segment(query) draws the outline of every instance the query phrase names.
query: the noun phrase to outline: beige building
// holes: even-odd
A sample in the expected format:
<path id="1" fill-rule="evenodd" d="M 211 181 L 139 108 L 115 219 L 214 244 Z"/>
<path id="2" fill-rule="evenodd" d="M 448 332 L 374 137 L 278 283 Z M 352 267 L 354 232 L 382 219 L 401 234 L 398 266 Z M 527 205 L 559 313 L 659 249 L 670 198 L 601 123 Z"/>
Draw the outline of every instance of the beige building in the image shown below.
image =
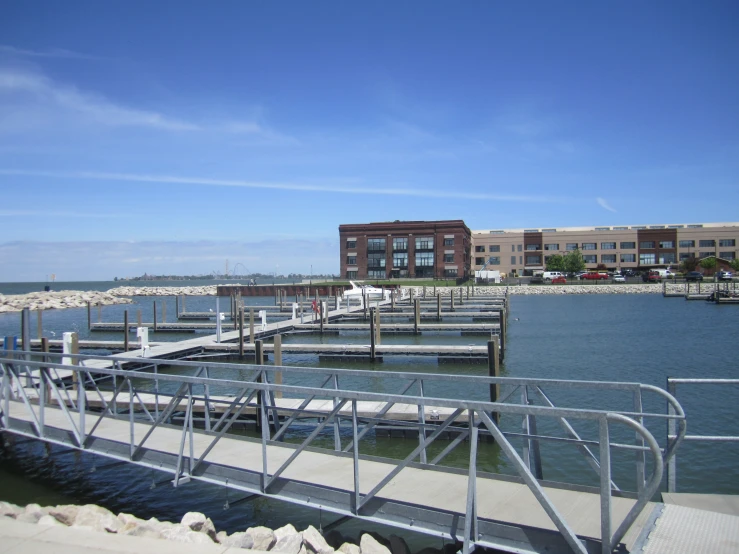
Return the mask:
<path id="1" fill-rule="evenodd" d="M 527 229 L 493 229 L 472 231 L 472 270 L 478 270 L 486 264 L 488 270 L 498 270 L 505 274 L 520 275 L 529 274 L 533 271 L 544 269 L 549 255 L 564 254 L 578 247 L 583 255 L 588 269 L 595 269 L 601 264 L 610 270 L 630 269 L 645 269 L 670 266 L 677 267 L 681 261 L 692 256 L 699 258 L 715 256 L 728 260 L 736 259 L 739 240 L 739 223 L 674 224 L 589 227 L 571 227 Z"/>

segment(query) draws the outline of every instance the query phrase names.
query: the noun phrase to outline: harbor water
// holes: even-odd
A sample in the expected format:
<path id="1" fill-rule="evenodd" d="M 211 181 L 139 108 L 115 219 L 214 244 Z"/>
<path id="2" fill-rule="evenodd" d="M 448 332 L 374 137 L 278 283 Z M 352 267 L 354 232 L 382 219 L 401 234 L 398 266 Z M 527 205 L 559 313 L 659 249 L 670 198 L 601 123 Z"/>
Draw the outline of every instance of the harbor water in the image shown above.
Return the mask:
<path id="1" fill-rule="evenodd" d="M 739 319 L 737 307 L 651 295 L 592 295 L 512 296 L 503 375 L 552 379 L 641 382 L 665 388 L 667 377 L 737 378 L 736 336 Z M 18 503 L 94 503 L 142 517 L 175 520 L 188 510 L 205 512 L 219 527 L 232 532 L 257 524 L 275 528 L 289 522 L 299 528 L 327 526 L 336 516 L 259 497 L 223 510 L 241 498 L 235 492 L 194 482 L 176 489 L 162 483 L 163 475 L 124 465 L 107 469 L 84 453 L 59 452 L 40 443 L 7 440 L 0 448 L 0 499 Z M 678 452 L 678 491 L 739 494 L 739 443 L 700 444 L 684 443 Z M 739 435 L 737 387 L 706 386 L 678 388 L 678 398 L 687 413 L 689 434 Z M 434 357 L 388 357 L 382 362 L 319 362 L 316 355 L 283 355 L 283 365 L 311 367 L 324 366 L 377 371 L 378 379 L 365 383 L 370 392 L 385 392 L 393 384 L 380 377 L 381 372 L 445 373 L 487 375 L 487 365 L 476 363 L 439 364 Z M 78 331 L 81 339 L 120 340 L 122 333 L 88 332 L 86 308 L 43 312 L 43 335 L 58 338 L 66 331 Z M 577 482 L 585 465 L 582 459 L 574 463 L 571 449 L 548 448 L 544 455 L 544 478 Z M 123 321 L 123 311 L 128 309 L 130 321 L 136 322 L 136 311 L 141 308 L 143 321 L 151 321 L 154 301 L 167 303 L 168 321 L 174 321 L 174 297 L 134 297 L 134 304 L 102 307 L 102 321 Z M 383 344 L 484 344 L 487 338 L 449 333 L 383 336 Z M 622 399 L 553 390 L 555 402 L 585 408 L 623 407 Z M 417 446 L 417 440 L 375 438 L 371 445 L 373 455 L 399 458 Z M 335 335 L 302 334 L 284 337 L 283 342 L 368 343 L 367 335 L 358 332 Z M 425 391 L 427 396 L 484 399 L 487 392 L 460 384 Z M 482 450 L 481 470 L 508 473 L 513 471 L 493 444 Z M 20 335 L 20 314 L 0 314 L 0 336 Z M 215 311 L 215 297 L 187 297 L 187 311 Z M 340 525 L 339 531 L 352 538 L 363 527 L 383 533 L 383 529 L 354 521 Z M 65 288 L 104 290 L 129 283 L 79 283 Z M 152 341 L 179 340 L 192 337 L 193 333 L 157 333 L 149 336 Z M 614 461 L 615 477 L 626 481 L 626 488 L 633 489 L 627 468 L 619 475 L 619 465 L 629 467 L 629 460 Z M 666 428 L 664 422 L 649 424 L 650 431 L 664 445 Z M 245 297 L 246 306 L 274 303 L 274 297 Z M 501 425 L 508 430 L 520 429 L 520 422 L 504 417 Z M 196 286 L 195 281 L 157 283 L 162 286 Z M 11 294 L 37 289 L 7 291 L 9 285 L 0 285 L 0 293 Z M 229 301 L 221 298 L 219 310 L 228 312 Z M 36 320 L 31 320 L 32 337 L 36 337 Z M 651 396 L 644 403 L 662 402 Z M 93 309 L 93 322 L 98 320 L 97 309 Z M 651 407 L 664 412 L 664 405 Z M 147 281 L 135 286 L 152 286 Z"/>

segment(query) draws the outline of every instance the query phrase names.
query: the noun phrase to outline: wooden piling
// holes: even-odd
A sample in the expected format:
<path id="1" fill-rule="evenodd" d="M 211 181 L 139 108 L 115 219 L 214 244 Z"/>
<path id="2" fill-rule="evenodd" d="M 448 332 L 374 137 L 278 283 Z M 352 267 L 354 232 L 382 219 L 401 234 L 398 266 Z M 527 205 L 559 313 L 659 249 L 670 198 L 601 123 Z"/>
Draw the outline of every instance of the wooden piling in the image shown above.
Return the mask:
<path id="1" fill-rule="evenodd" d="M 254 321 L 254 309 L 250 307 L 249 316 L 249 335 L 250 341 L 251 343 L 255 343 Z"/>
<path id="2" fill-rule="evenodd" d="M 46 384 L 46 380 L 42 378 L 47 375 L 47 368 L 42 368 L 41 371 L 41 392 L 42 392 L 47 404 L 51 401 L 51 388 Z M 41 337 L 41 342 L 40 344 L 41 352 L 45 354 L 42 359 L 45 363 L 49 361 L 49 357 L 47 356 L 50 351 L 49 341 L 48 337 Z"/>
<path id="3" fill-rule="evenodd" d="M 273 352 L 274 361 L 273 366 L 282 366 L 281 338 L 280 334 L 275 335 L 273 340 L 274 348 L 274 354 Z M 274 374 L 274 380 L 275 384 L 282 384 L 282 372 L 277 370 Z M 275 391 L 275 398 L 282 398 L 282 391 Z"/>
<path id="4" fill-rule="evenodd" d="M 502 362 L 505 358 L 505 349 L 507 337 L 507 311 L 503 307 L 499 311 L 500 316 L 499 319 L 500 336 L 499 349 L 499 353 L 500 359 Z"/>
<path id="5" fill-rule="evenodd" d="M 416 298 L 414 301 L 414 333 L 417 334 L 419 333 L 420 315 L 420 299 Z"/>
<path id="6" fill-rule="evenodd" d="M 451 288 L 450 290 L 450 309 L 453 313 L 455 311 L 454 292 Z"/>
<path id="7" fill-rule="evenodd" d="M 439 293 L 440 294 L 436 294 L 437 304 L 437 321 L 441 321 L 441 294 Z"/>
<path id="8" fill-rule="evenodd" d="M 497 336 L 493 336 L 491 340 L 488 343 L 488 373 L 490 377 L 500 377 L 500 365 L 499 344 Z M 500 384 L 490 384 L 490 402 L 496 402 L 500 396 Z M 493 419 L 497 425 L 499 422 L 499 412 L 492 412 Z"/>
<path id="9" fill-rule="evenodd" d="M 42 310 L 40 309 L 38 310 L 37 311 L 37 339 L 41 339 L 43 334 L 42 323 Z"/>
<path id="10" fill-rule="evenodd" d="M 178 320 L 180 315 L 179 302 L 179 295 L 175 295 L 175 301 L 176 319 Z"/>
<path id="11" fill-rule="evenodd" d="M 23 308 L 21 314 L 21 338 L 22 350 L 26 351 L 30 351 L 30 308 Z"/>
<path id="12" fill-rule="evenodd" d="M 381 344 L 381 311 L 378 306 L 375 310 L 375 316 L 376 320 L 375 324 L 376 344 Z"/>
<path id="13" fill-rule="evenodd" d="M 425 300 L 426 297 L 426 288 L 425 284 L 422 288 L 422 295 Z"/>
<path id="14" fill-rule="evenodd" d="M 376 347 L 375 326 L 375 312 L 376 308 L 370 308 L 370 360 L 373 361 L 375 360 Z"/>
<path id="15" fill-rule="evenodd" d="M 391 312 L 395 313 L 395 303 L 396 295 L 394 290 L 391 295 Z"/>
<path id="16" fill-rule="evenodd" d="M 128 352 L 129 348 L 129 323 L 128 310 L 124 310 L 124 352 Z"/>
<path id="17" fill-rule="evenodd" d="M 88 326 L 88 330 L 92 329 L 91 328 L 91 302 L 89 301 L 87 301 L 87 314 Z"/>
<path id="18" fill-rule="evenodd" d="M 244 354 L 244 308 L 240 306 L 239 311 L 238 319 L 239 331 L 239 358 L 243 360 Z"/>
<path id="19" fill-rule="evenodd" d="M 153 303 L 153 329 L 155 333 L 157 330 L 157 305 L 155 300 Z"/>
<path id="20" fill-rule="evenodd" d="M 323 313 L 324 309 L 323 304 L 324 303 L 319 300 L 317 304 L 319 320 L 320 320 L 320 334 L 323 335 L 324 329 L 324 315 Z"/>

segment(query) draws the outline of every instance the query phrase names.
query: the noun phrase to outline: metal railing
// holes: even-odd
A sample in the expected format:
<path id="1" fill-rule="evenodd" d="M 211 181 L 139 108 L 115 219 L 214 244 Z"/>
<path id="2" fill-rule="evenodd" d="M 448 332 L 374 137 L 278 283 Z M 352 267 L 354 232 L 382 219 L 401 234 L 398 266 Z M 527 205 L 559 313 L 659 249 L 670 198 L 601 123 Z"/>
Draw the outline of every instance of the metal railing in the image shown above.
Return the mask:
<path id="1" fill-rule="evenodd" d="M 672 397 L 677 398 L 677 391 L 678 385 L 689 385 L 693 386 L 702 385 L 733 386 L 739 385 L 739 379 L 711 379 L 689 378 L 671 378 L 667 377 L 667 390 Z M 682 440 L 690 442 L 706 443 L 707 442 L 739 442 L 739 436 L 725 435 L 699 435 L 701 434 L 686 435 L 683 430 L 683 435 Z M 667 466 L 667 488 L 668 492 L 677 492 L 677 461 L 676 456 L 672 456 L 669 460 Z M 675 419 L 670 419 L 668 425 L 668 431 L 667 435 L 668 441 L 677 437 L 680 431 L 676 427 Z M 669 404 L 668 409 L 669 413 L 672 413 L 673 407 Z"/>
<path id="2" fill-rule="evenodd" d="M 685 435 L 685 417 L 676 398 L 657 387 L 635 383 L 600 382 L 426 374 L 153 360 L 130 359 L 80 355 L 65 355 L 80 365 L 62 364 L 58 355 L 0 351 L 2 430 L 67 445 L 45 422 L 48 409 L 61 409 L 76 448 L 171 472 L 174 486 L 196 479 L 301 503 L 307 502 L 286 492 L 282 475 L 303 451 L 315 450 L 314 439 L 333 428 L 334 449 L 319 449 L 335 456 L 352 457 L 353 487 L 344 501 L 323 500 L 322 509 L 461 540 L 466 554 L 478 545 L 517 551 L 521 544 L 490 534 L 496 523 L 478 517 L 478 479 L 502 478 L 478 471 L 478 444 L 481 434 L 490 434 L 519 477 L 513 479 L 529 489 L 572 551 L 583 553 L 593 549 L 592 539 L 578 537 L 548 496 L 543 486 L 592 492 L 600 496 L 600 551 L 611 553 L 660 486 L 664 468 Z M 387 485 L 407 467 L 459 473 L 460 469 L 440 465 L 442 460 L 466 440 L 469 444 L 466 503 L 461 537 L 458 516 L 443 520 L 441 515 L 413 520 L 388 509 L 378 511 L 377 504 L 387 502 Z M 402 460 L 381 459 L 395 467 L 366 493 L 361 485 L 359 444 L 378 425 L 398 424 L 389 416 L 394 406 L 411 407 L 418 430 L 418 445 Z M 216 478 L 209 470 L 208 456 L 236 422 L 249 412 L 261 423 L 261 470 L 255 483 L 243 485 Z M 582 454 L 595 472 L 600 486 L 591 488 L 543 481 L 540 444 L 547 442 L 570 444 Z M 573 389 L 606 394 L 621 391 L 632 397 L 631 406 L 620 411 L 557 407 L 547 390 L 556 388 Z M 509 390 L 496 402 L 427 397 L 423 392 L 431 385 L 462 381 L 474 387 L 502 386 Z M 146 443 L 158 427 L 172 428 L 173 414 L 183 411 L 179 448 L 169 464 L 148 460 Z M 296 421 L 315 418 L 315 427 L 276 470 L 268 471 L 268 447 L 281 444 Z M 612 478 L 611 449 L 635 452 L 637 491 L 631 494 L 621 491 Z M 98 432 L 101 423 L 107 419 L 128 420 L 129 435 L 124 454 L 95 450 L 106 435 Z M 351 380 L 389 378 L 407 381 L 391 395 L 352 390 Z M 644 424 L 644 419 L 667 420 L 674 431 L 663 450 Z M 614 532 L 612 525 L 612 496 L 626 496 L 636 501 Z M 655 394 L 669 405 L 669 414 L 643 410 L 643 393 Z M 321 386 L 303 386 L 275 383 L 288 374 L 319 379 Z M 457 435 L 430 461 L 429 448 L 444 433 L 453 430 Z M 537 433 L 537 422 L 552 420 L 564 430 L 563 436 Z M 504 431 L 498 423 L 498 416 L 521 418 L 521 432 Z M 612 428 L 622 426 L 635 435 L 633 445 L 612 440 Z M 584 439 L 570 421 L 593 425 L 597 439 Z M 211 441 L 197 458 L 193 447 L 196 433 L 204 433 Z M 373 402 L 382 407 L 370 415 L 358 414 L 359 402 Z M 279 394 L 302 400 L 297 408 L 289 408 L 275 400 Z M 227 369 L 249 374 L 237 380 L 216 377 Z M 316 410 L 310 403 L 317 399 L 331 399 L 330 409 Z M 195 432 L 195 411 L 202 411 L 205 431 Z M 234 392 L 232 397 L 214 396 L 210 391 L 214 386 Z M 148 409 L 143 394 L 155 394 L 154 410 Z M 101 405 L 99 414 L 88 409 L 89 396 Z M 21 408 L 28 424 L 12 416 L 11 409 Z M 136 434 L 136 423 L 150 425 L 143 437 Z M 195 372 L 191 376 L 172 374 L 171 368 Z M 115 367 L 90 367 L 100 359 Z M 138 371 L 121 369 L 125 363 L 136 364 Z M 342 431 L 351 422 L 350 440 Z M 520 441 L 520 453 L 511 441 Z M 161 365 L 170 368 L 166 373 L 159 371 Z M 424 514 L 430 509 L 426 506 L 417 513 Z"/>

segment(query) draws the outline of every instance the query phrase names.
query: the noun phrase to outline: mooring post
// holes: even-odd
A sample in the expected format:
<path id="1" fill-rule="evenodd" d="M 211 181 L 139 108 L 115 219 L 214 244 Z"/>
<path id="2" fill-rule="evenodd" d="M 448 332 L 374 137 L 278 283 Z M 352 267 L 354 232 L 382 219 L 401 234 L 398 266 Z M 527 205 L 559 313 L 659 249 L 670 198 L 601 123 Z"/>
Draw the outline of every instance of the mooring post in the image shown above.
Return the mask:
<path id="1" fill-rule="evenodd" d="M 249 335 L 250 341 L 251 343 L 255 343 L 254 325 L 254 309 L 250 307 L 249 316 Z"/>
<path id="2" fill-rule="evenodd" d="M 42 310 L 38 308 L 37 313 L 37 339 L 41 339 L 43 334 L 42 325 Z"/>
<path id="3" fill-rule="evenodd" d="M 397 291 L 393 290 L 391 296 L 391 312 L 395 313 L 395 302 L 396 296 L 395 292 Z"/>
<path id="4" fill-rule="evenodd" d="M 414 333 L 417 334 L 419 333 L 420 315 L 420 299 L 416 298 L 414 301 Z"/>
<path id="5" fill-rule="evenodd" d="M 500 377 L 500 362 L 498 340 L 498 336 L 493 336 L 489 342 L 488 340 L 488 373 L 490 377 Z M 490 402 L 496 402 L 500 396 L 500 385 L 497 383 L 491 383 L 489 388 Z M 499 412 L 492 412 L 494 422 L 499 423 Z"/>
<path id="6" fill-rule="evenodd" d="M 320 334 L 323 335 L 324 329 L 324 316 L 323 318 L 324 303 L 319 300 L 317 304 L 319 321 L 320 329 Z"/>
<path id="7" fill-rule="evenodd" d="M 124 352 L 128 352 L 129 348 L 129 325 L 128 310 L 124 310 Z"/>
<path id="8" fill-rule="evenodd" d="M 368 309 L 367 303 L 367 299 L 366 292 L 363 288 L 362 293 L 363 314 L 363 317 L 366 321 L 367 315 L 367 307 Z"/>
<path id="9" fill-rule="evenodd" d="M 22 350 L 26 351 L 30 351 L 30 308 L 23 308 L 21 314 L 21 338 Z"/>
<path id="10" fill-rule="evenodd" d="M 179 295 L 175 295 L 175 306 L 176 316 L 176 320 L 179 320 L 180 313 L 179 302 Z"/>
<path id="11" fill-rule="evenodd" d="M 281 338 L 280 334 L 275 335 L 273 340 L 274 350 L 274 355 L 273 366 L 282 366 Z M 282 371 L 276 371 L 274 375 L 274 384 L 282 384 Z M 282 392 L 278 390 L 274 393 L 276 398 L 282 398 Z"/>
<path id="12" fill-rule="evenodd" d="M 375 310 L 375 319 L 376 317 L 375 325 L 376 343 L 377 345 L 381 344 L 381 311 L 378 305 Z"/>
<path id="13" fill-rule="evenodd" d="M 375 335 L 375 308 L 370 308 L 370 360 L 375 361 L 376 340 Z"/>
<path id="14" fill-rule="evenodd" d="M 436 287 L 436 283 L 434 283 L 433 286 L 433 295 L 435 296 L 437 293 Z"/>
<path id="15" fill-rule="evenodd" d="M 279 302 L 280 312 L 284 311 L 283 310 L 283 291 L 280 287 L 279 292 Z"/>
<path id="16" fill-rule="evenodd" d="M 463 291 L 462 287 L 459 287 L 459 304 L 462 305 L 463 305 Z"/>
<path id="17" fill-rule="evenodd" d="M 239 331 L 239 358 L 243 360 L 244 354 L 244 307 L 239 307 L 238 321 Z"/>
<path id="18" fill-rule="evenodd" d="M 507 330 L 507 311 L 505 308 L 501 308 L 500 312 L 499 323 L 500 334 L 499 351 L 500 359 L 502 362 L 505 358 L 505 350 Z"/>
<path id="19" fill-rule="evenodd" d="M 441 294 L 439 293 L 440 294 L 436 294 L 437 304 L 437 321 L 441 321 Z"/>
<path id="20" fill-rule="evenodd" d="M 454 293 L 454 289 L 450 289 L 450 309 L 453 313 L 455 310 Z"/>
<path id="21" fill-rule="evenodd" d="M 422 294 L 424 300 L 426 297 L 426 287 L 425 284 L 422 288 Z"/>
<path id="22" fill-rule="evenodd" d="M 155 300 L 153 303 L 153 331 L 156 332 L 157 330 L 157 304 Z"/>
<path id="23" fill-rule="evenodd" d="M 91 302 L 89 301 L 87 301 L 87 312 L 88 330 L 92 329 L 91 328 Z"/>

